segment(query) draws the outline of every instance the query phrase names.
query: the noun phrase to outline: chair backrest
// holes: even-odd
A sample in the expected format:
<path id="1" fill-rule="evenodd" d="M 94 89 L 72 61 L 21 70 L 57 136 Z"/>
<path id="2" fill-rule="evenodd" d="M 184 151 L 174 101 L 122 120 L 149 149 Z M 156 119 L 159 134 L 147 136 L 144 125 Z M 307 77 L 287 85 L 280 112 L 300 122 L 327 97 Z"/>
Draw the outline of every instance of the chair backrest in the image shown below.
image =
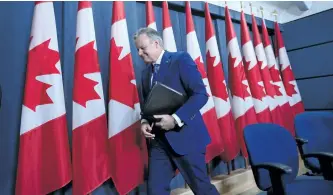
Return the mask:
<path id="1" fill-rule="evenodd" d="M 325 111 L 314 111 L 312 112 L 306 112 L 296 115 L 295 120 L 295 124 L 296 136 L 305 139 L 309 142 L 302 146 L 304 154 L 314 152 L 333 152 L 333 112 Z M 305 164 L 310 163 L 310 165 L 315 167 L 309 167 L 314 168 L 319 172 L 319 163 L 317 159 L 313 159 L 305 159 Z"/>
<path id="2" fill-rule="evenodd" d="M 272 124 L 253 124 L 245 127 L 244 132 L 244 137 L 249 156 L 251 166 L 263 163 L 281 163 L 290 166 L 292 169 L 292 174 L 284 175 L 283 178 L 284 183 L 289 183 L 293 181 L 297 175 L 299 166 L 298 156 L 296 143 L 292 135 L 284 128 L 278 125 Z M 269 171 L 262 169 L 257 170 L 252 168 L 255 179 L 257 186 L 262 190 L 268 190 L 271 186 Z"/>

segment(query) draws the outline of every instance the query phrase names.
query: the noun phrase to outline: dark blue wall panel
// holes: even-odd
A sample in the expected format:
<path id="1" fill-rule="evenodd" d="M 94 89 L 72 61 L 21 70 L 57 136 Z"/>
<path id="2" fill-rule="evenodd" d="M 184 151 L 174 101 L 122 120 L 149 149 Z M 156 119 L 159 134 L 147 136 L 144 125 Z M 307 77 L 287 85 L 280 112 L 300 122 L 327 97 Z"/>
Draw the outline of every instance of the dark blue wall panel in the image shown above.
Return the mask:
<path id="1" fill-rule="evenodd" d="M 292 64 L 292 66 L 296 79 L 313 77 L 329 75 L 333 75 L 333 42 L 329 43 L 306 48 L 292 51 L 288 52 L 290 61 Z"/>
<path id="2" fill-rule="evenodd" d="M 312 79 L 298 80 L 297 83 L 303 99 L 304 104 L 306 107 L 306 109 L 313 109 L 320 110 L 333 109 L 333 92 L 332 88 L 333 80 L 333 75 L 328 77 L 314 78 Z"/>
<path id="3" fill-rule="evenodd" d="M 306 110 L 313 109 L 332 109 L 333 92 L 330 88 L 333 82 L 332 77 L 326 77 L 328 76 L 332 76 L 333 72 L 333 59 L 332 55 L 333 47 L 333 27 L 332 23 L 333 13 L 333 9 L 290 22 L 283 25 L 284 29 L 283 36 L 286 47 L 288 51 L 289 58 L 302 96 Z"/>
<path id="4" fill-rule="evenodd" d="M 333 16 L 333 9 L 329 10 L 297 20 L 292 21 L 283 25 L 284 30 L 283 35 L 285 40 L 286 49 L 291 50 L 312 45 L 329 41 L 333 41 L 333 24 L 332 20 Z"/>

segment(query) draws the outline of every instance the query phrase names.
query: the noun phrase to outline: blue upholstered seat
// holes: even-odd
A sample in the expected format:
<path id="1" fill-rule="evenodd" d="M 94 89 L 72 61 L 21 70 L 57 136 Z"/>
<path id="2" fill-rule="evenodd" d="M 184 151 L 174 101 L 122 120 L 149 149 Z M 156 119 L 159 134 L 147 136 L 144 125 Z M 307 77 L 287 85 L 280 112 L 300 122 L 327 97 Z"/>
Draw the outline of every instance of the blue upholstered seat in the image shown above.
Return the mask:
<path id="1" fill-rule="evenodd" d="M 315 178 L 297 177 L 299 166 L 298 162 L 299 162 L 296 142 L 293 136 L 285 129 L 279 125 L 271 124 L 255 124 L 247 126 L 244 130 L 244 137 L 247 148 L 249 154 L 249 158 L 257 186 L 262 190 L 268 192 L 268 194 L 281 195 L 299 195 L 297 194 L 305 195 L 310 194 L 333 195 L 333 182 L 325 180 L 321 178 Z"/>
<path id="2" fill-rule="evenodd" d="M 318 159 L 312 158 L 304 158 L 304 155 L 307 154 L 317 152 L 324 152 L 333 154 L 333 112 L 323 111 L 316 111 L 314 112 L 306 112 L 299 114 L 295 117 L 295 123 L 296 135 L 298 139 L 298 143 L 302 158 L 303 158 L 305 166 L 313 172 L 316 173 L 322 173 Z"/>

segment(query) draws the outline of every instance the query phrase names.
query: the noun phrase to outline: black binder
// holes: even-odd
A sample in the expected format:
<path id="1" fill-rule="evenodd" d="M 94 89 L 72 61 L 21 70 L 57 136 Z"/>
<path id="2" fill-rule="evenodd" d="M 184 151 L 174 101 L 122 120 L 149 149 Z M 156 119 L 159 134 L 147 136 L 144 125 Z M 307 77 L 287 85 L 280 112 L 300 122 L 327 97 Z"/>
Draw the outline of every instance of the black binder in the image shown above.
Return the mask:
<path id="1" fill-rule="evenodd" d="M 157 120 L 152 116 L 154 115 L 167 114 L 172 114 L 185 103 L 186 100 L 188 99 L 186 95 L 179 92 L 159 82 L 156 82 L 156 83 L 152 88 L 150 92 L 147 97 L 143 107 L 142 116 L 152 122 L 156 122 Z"/>

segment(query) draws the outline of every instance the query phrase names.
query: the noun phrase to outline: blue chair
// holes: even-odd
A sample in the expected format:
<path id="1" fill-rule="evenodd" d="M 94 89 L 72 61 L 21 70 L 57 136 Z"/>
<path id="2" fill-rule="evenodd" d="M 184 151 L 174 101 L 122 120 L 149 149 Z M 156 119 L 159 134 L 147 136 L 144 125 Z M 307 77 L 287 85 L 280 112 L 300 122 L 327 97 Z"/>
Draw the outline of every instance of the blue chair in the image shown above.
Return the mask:
<path id="1" fill-rule="evenodd" d="M 244 138 L 249 156 L 249 160 L 257 186 L 261 190 L 266 191 L 271 195 L 311 195 L 315 194 L 328 195 L 333 195 L 333 182 L 321 179 L 304 179 L 301 177 L 297 177 L 299 166 L 299 162 L 296 142 L 292 135 L 284 128 L 278 125 L 272 124 L 255 124 L 249 125 L 244 129 Z"/>
<path id="2" fill-rule="evenodd" d="M 333 112 L 323 111 L 317 111 L 313 112 L 306 112 L 296 115 L 295 120 L 296 139 L 302 159 L 303 159 L 305 166 L 313 172 L 318 174 L 322 174 L 326 180 L 333 180 L 333 168 L 331 164 L 333 160 Z M 312 153 L 320 153 L 322 156 L 321 161 L 313 157 L 308 156 Z"/>

